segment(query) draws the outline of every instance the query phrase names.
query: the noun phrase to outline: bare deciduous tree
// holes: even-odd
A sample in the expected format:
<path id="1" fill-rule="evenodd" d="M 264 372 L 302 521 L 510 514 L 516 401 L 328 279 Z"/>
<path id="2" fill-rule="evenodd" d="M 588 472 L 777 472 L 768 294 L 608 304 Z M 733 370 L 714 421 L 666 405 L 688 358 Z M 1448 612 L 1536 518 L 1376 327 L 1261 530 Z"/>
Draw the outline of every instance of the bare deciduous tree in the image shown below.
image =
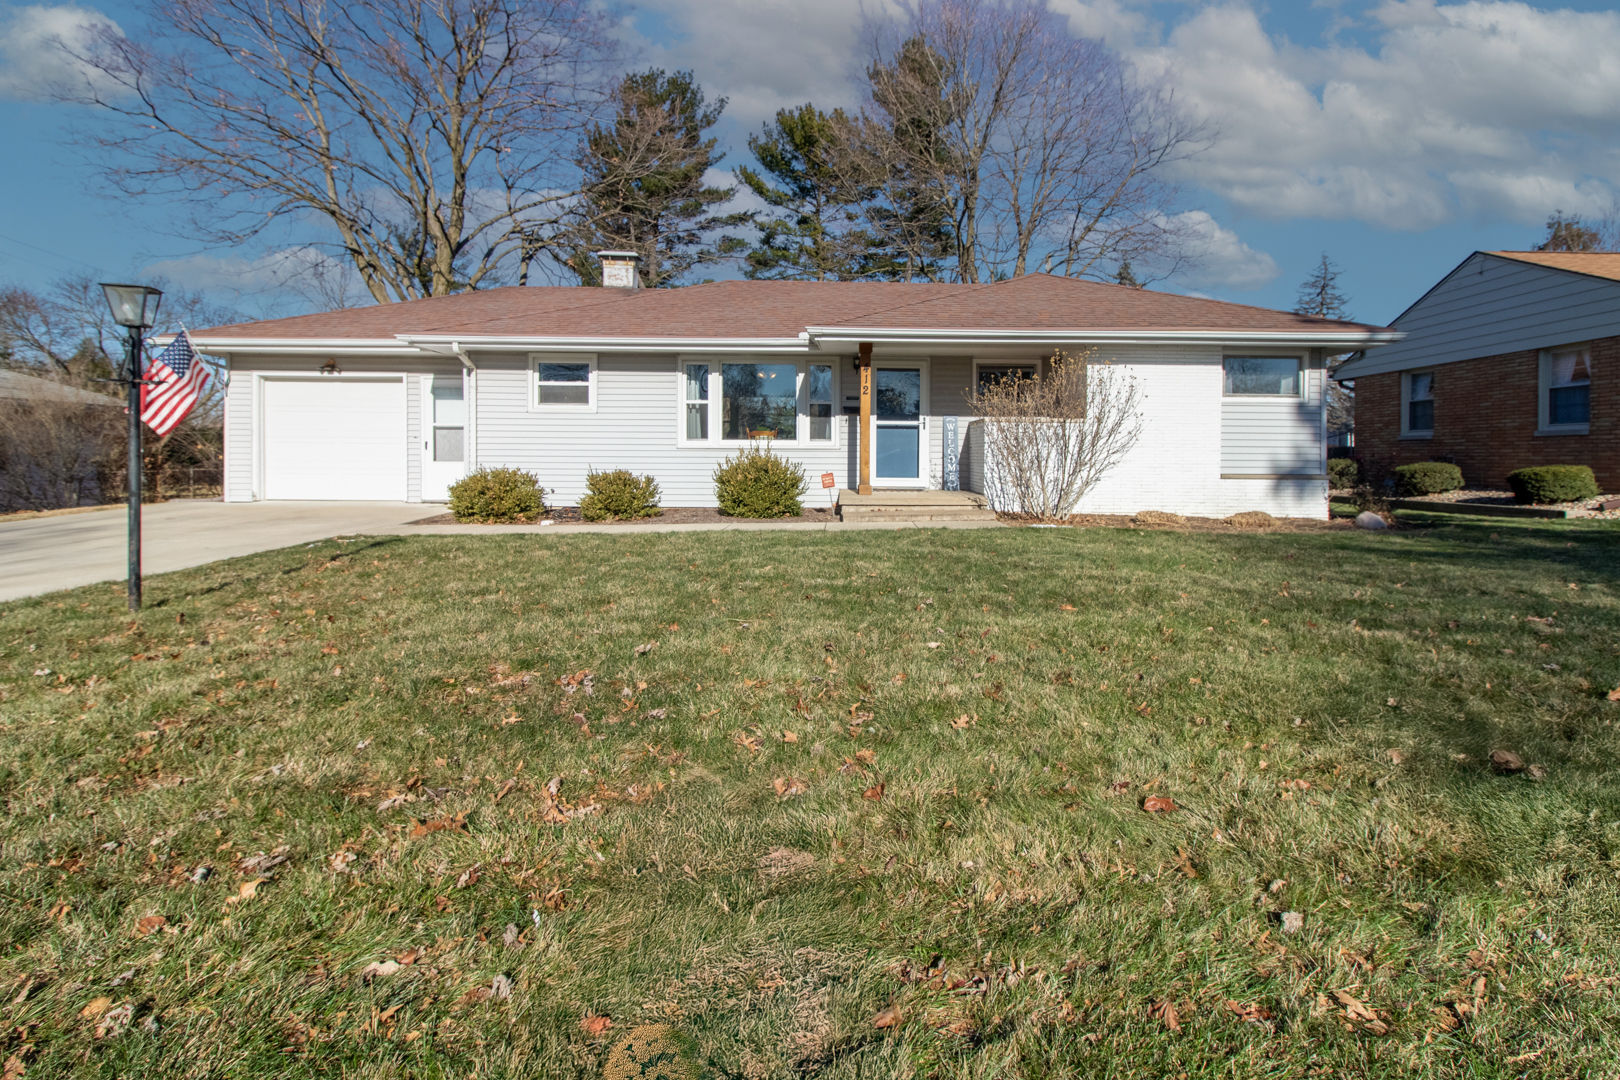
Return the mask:
<path id="1" fill-rule="evenodd" d="M 24 398 L 0 396 L 0 512 L 53 509 L 98 503 L 106 495 L 104 488 L 116 470 L 118 458 L 124 447 L 125 417 L 111 400 L 106 404 L 88 404 L 65 396 L 59 398 L 47 393 Z"/>
<path id="2" fill-rule="evenodd" d="M 1062 521 L 1072 514 L 1083 498 L 1136 444 L 1142 429 L 1141 395 L 1133 377 L 1110 364 L 1094 362 L 1090 353 L 1073 357 L 1059 352 L 1030 377 L 1005 377 L 977 387 L 969 395 L 970 408 L 982 430 L 985 492 L 992 509 L 1027 513 L 1042 521 Z"/>
<path id="3" fill-rule="evenodd" d="M 83 133 L 107 179 L 120 194 L 174 201 L 189 208 L 182 230 L 196 239 L 233 246 L 261 236 L 272 226 L 318 221 L 379 303 L 447 293 L 496 281 L 515 272 L 518 256 L 546 244 L 577 190 L 570 155 L 582 132 L 606 100 L 616 48 L 607 12 L 584 0 L 167 0 L 148 3 L 142 14 L 152 33 L 135 40 L 103 25 L 92 50 L 76 58 L 88 73 L 78 85 L 55 87 L 56 97 L 98 106 L 105 123 Z"/>
<path id="4" fill-rule="evenodd" d="M 1172 212 L 1179 193 L 1165 177 L 1165 167 L 1204 146 L 1212 135 L 1205 126 L 1182 115 L 1167 82 L 1142 81 L 1102 42 L 1071 37 L 1063 19 L 1037 0 L 911 0 L 902 6 L 902 20 L 874 22 L 869 34 L 868 100 L 857 137 L 861 149 L 906 192 L 943 215 L 949 250 L 940 273 L 970 283 L 1040 271 L 1109 278 L 1115 265 L 1129 258 L 1163 278 L 1190 259 L 1193 239 Z M 916 248 L 916 215 L 890 213 L 874 223 L 890 225 L 897 248 Z"/>

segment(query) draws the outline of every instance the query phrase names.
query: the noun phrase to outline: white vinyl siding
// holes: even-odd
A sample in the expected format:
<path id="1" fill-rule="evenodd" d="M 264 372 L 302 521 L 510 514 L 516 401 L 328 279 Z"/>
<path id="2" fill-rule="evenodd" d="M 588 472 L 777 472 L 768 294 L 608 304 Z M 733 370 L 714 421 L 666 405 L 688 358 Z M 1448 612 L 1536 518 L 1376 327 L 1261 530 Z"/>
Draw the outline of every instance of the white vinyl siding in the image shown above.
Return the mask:
<path id="1" fill-rule="evenodd" d="M 1326 471 L 1323 398 L 1323 372 L 1319 366 L 1302 370 L 1303 394 L 1296 396 L 1221 396 L 1220 472 L 1224 477 L 1264 479 L 1279 476 L 1322 476 Z"/>
<path id="2" fill-rule="evenodd" d="M 1363 359 L 1348 364 L 1339 372 L 1343 379 L 1440 365 L 1461 360 L 1545 348 L 1551 344 L 1620 336 L 1620 281 L 1603 279 L 1476 252 L 1396 320 L 1394 327 L 1407 335 L 1403 341 L 1370 350 Z"/>

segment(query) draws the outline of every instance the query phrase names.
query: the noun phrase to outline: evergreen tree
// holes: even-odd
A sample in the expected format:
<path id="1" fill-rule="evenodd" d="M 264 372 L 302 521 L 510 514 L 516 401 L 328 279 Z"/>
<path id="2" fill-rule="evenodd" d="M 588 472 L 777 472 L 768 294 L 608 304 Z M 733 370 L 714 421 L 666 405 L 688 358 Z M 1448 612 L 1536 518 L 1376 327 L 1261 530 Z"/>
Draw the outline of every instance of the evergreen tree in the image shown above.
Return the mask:
<path id="1" fill-rule="evenodd" d="M 733 257 L 746 243 L 721 231 L 747 224 L 748 214 L 717 215 L 714 210 L 731 199 L 737 189 L 706 185 L 703 176 L 725 156 L 706 133 L 717 123 L 727 103 L 724 97 L 710 105 L 689 71 L 669 73 L 656 69 L 626 76 L 613 93 L 617 111 L 611 124 L 593 126 L 585 136 L 578 162 L 587 180 L 569 250 L 562 258 L 584 284 L 600 284 L 600 271 L 592 252 L 603 249 L 633 250 L 640 255 L 639 274 L 644 287 L 672 287 L 696 267 Z"/>
<path id="2" fill-rule="evenodd" d="M 1338 291 L 1337 284 L 1340 268 L 1324 253 L 1319 264 L 1300 286 L 1295 308 L 1296 313 L 1343 320 L 1351 318 L 1346 309 L 1347 298 Z"/>
<path id="3" fill-rule="evenodd" d="M 856 280 L 874 274 L 870 258 L 875 241 L 861 226 L 863 201 L 872 193 L 852 175 L 844 143 L 851 124 L 840 109 L 828 115 L 809 103 L 797 108 L 779 110 L 774 121 L 747 142 L 761 171 L 745 166 L 736 169 L 738 179 L 773 209 L 771 215 L 755 222 L 760 231 L 757 243 L 744 255 L 744 275 L 751 279 L 812 280 Z"/>
<path id="4" fill-rule="evenodd" d="M 1334 319 L 1347 320 L 1352 318 L 1347 309 L 1348 300 L 1338 289 L 1339 267 L 1324 253 L 1319 264 L 1300 286 L 1295 309 L 1296 313 Z M 1354 394 L 1330 377 L 1349 354 L 1326 357 L 1327 381 L 1327 421 L 1329 434 L 1340 435 L 1354 431 Z"/>
<path id="5" fill-rule="evenodd" d="M 1116 276 L 1117 284 L 1128 287 L 1140 289 L 1144 287 L 1134 275 L 1133 268 L 1129 257 L 1125 257 L 1120 264 Z"/>

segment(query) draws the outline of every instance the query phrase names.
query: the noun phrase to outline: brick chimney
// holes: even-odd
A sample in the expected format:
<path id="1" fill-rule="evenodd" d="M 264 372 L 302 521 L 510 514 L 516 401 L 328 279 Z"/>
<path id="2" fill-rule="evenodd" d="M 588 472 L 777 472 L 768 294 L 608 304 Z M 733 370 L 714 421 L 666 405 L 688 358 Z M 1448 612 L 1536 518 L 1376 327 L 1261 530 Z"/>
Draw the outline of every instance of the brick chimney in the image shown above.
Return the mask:
<path id="1" fill-rule="evenodd" d="M 601 260 L 601 277 L 603 287 L 634 289 L 640 286 L 637 270 L 640 255 L 634 251 L 605 250 L 593 253 Z"/>

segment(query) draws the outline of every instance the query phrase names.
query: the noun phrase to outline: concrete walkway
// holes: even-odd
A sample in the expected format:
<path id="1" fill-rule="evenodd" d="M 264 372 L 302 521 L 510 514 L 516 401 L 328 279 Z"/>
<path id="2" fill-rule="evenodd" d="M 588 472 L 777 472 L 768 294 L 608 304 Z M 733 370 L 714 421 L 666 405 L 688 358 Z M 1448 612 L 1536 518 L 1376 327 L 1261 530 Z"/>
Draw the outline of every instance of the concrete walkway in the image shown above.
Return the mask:
<path id="1" fill-rule="evenodd" d="M 143 508 L 143 574 L 156 574 L 202 565 L 210 562 L 343 535 L 480 535 L 516 533 L 543 535 L 718 531 L 855 531 L 866 529 L 965 528 L 1000 527 L 994 522 L 877 523 L 740 521 L 711 524 L 665 524 L 661 523 L 479 526 L 454 524 L 415 526 L 409 522 L 444 513 L 441 504 L 397 503 L 269 502 L 229 504 L 214 500 L 179 500 Z M 0 522 L 0 602 L 105 581 L 123 581 L 126 575 L 126 512 L 120 507 L 97 511 Z"/>

